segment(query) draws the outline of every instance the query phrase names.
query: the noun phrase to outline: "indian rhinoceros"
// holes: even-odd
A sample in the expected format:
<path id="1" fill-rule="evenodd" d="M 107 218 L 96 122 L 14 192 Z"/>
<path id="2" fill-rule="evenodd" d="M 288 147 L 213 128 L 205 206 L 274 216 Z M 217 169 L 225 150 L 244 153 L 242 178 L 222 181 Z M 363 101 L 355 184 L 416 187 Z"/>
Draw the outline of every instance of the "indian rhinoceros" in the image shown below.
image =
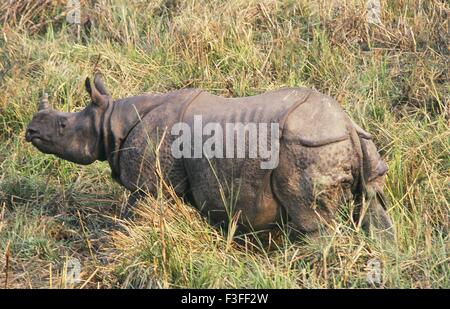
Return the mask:
<path id="1" fill-rule="evenodd" d="M 386 203 L 383 197 L 383 187 L 387 166 L 382 160 L 369 134 L 353 122 L 334 99 L 315 90 L 304 88 L 290 88 L 277 90 L 254 96 L 238 98 L 223 98 L 198 89 L 182 89 L 163 94 L 148 94 L 130 97 L 114 101 L 102 82 L 101 76 L 96 73 L 93 84 L 88 77 L 84 84 L 91 101 L 84 110 L 75 113 L 59 112 L 49 108 L 46 96 L 42 98 L 37 112 L 26 130 L 26 139 L 41 151 L 80 164 L 90 164 L 97 160 L 108 161 L 112 171 L 112 177 L 131 192 L 130 204 L 144 193 L 156 194 L 158 178 L 162 176 L 174 189 L 177 195 L 184 198 L 214 223 L 228 222 L 233 215 L 238 215 L 241 226 L 257 230 L 267 229 L 283 220 L 288 220 L 295 229 L 303 233 L 315 233 L 322 223 L 333 221 L 344 200 L 354 199 L 360 207 L 356 214 L 364 228 L 374 227 L 378 230 L 392 230 L 392 224 L 386 212 Z M 252 140 L 251 128 L 265 128 L 266 140 Z M 219 129 L 231 125 L 232 130 L 215 134 L 211 148 L 204 147 Z M 186 134 L 193 142 L 180 145 L 180 135 L 176 132 Z M 264 148 L 277 158 L 262 156 Z M 248 148 L 243 150 L 238 138 L 238 134 Z M 262 155 L 250 156 L 251 147 Z M 200 119 L 203 127 L 195 129 Z M 263 166 L 272 159 L 272 166 Z M 237 129 L 239 124 L 244 133 Z M 235 137 L 234 143 L 227 143 Z"/>

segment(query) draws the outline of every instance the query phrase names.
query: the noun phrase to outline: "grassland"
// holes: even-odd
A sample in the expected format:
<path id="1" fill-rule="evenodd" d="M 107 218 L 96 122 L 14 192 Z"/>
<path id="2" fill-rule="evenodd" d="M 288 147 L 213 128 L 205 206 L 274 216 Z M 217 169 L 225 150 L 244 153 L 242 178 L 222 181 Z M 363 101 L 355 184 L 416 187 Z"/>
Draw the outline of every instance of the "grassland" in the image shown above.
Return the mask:
<path id="1" fill-rule="evenodd" d="M 79 29 L 65 22 L 65 1 L 2 1 L 0 10 L 0 287 L 16 288 L 81 287 L 85 288 L 134 287 L 320 288 L 373 287 L 366 281 L 369 260 L 380 261 L 382 272 L 378 287 L 409 288 L 450 287 L 449 234 L 450 167 L 449 132 L 450 103 L 449 36 L 449 2 L 416 0 L 382 1 L 382 25 L 367 24 L 364 1 L 256 1 L 252 0 L 172 1 L 133 1 L 115 0 L 81 1 L 82 23 Z M 269 247 L 244 237 L 239 240 L 212 228 L 194 211 L 175 197 L 152 196 L 139 204 L 133 220 L 121 220 L 119 214 L 128 194 L 111 180 L 107 163 L 99 162 L 89 166 L 80 166 L 40 153 L 24 141 L 24 130 L 36 109 L 39 95 L 44 90 L 48 91 L 54 108 L 70 111 L 81 110 L 88 100 L 82 81 L 100 69 L 115 99 L 144 92 L 163 92 L 186 87 L 199 87 L 224 96 L 250 95 L 285 86 L 308 86 L 335 97 L 355 120 L 372 134 L 389 167 L 386 190 L 397 235 L 396 242 L 387 247 L 365 235 L 356 228 L 345 210 L 321 238 L 294 241 L 282 236 Z M 67 278 L 67 260 L 75 257 L 82 263 L 81 282 L 74 284 Z"/>

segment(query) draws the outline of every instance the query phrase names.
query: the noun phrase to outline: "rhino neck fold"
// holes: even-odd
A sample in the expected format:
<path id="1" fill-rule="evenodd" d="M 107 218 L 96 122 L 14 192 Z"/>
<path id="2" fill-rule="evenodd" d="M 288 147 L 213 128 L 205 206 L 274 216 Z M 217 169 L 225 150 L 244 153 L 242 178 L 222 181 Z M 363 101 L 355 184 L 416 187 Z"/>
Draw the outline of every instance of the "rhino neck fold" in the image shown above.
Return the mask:
<path id="1" fill-rule="evenodd" d="M 99 133 L 98 152 L 98 156 L 97 160 L 101 161 L 105 161 L 107 158 L 109 152 L 108 151 L 108 137 L 107 130 L 105 130 L 105 125 L 109 120 L 111 113 L 113 109 L 113 102 L 109 100 L 108 105 L 108 106 L 106 110 L 103 114 L 100 120 Z"/>
<path id="2" fill-rule="evenodd" d="M 111 168 L 111 174 L 113 179 L 120 183 L 120 171 L 119 164 L 120 150 L 124 141 L 130 132 L 145 116 L 148 113 L 155 108 L 162 104 L 162 101 L 158 95 L 152 96 L 146 95 L 148 96 L 137 96 L 123 99 L 112 102 L 105 113 L 103 124 L 103 143 L 104 155 L 103 160 L 107 160 Z"/>
<path id="3" fill-rule="evenodd" d="M 113 102 L 109 100 L 108 105 L 106 110 L 102 115 L 102 116 L 100 120 L 99 133 L 100 138 L 99 139 L 98 152 L 98 156 L 97 160 L 100 161 L 104 161 L 107 159 L 108 153 L 108 137 L 107 130 L 105 130 L 105 124 L 110 121 L 109 120 L 113 107 Z"/>

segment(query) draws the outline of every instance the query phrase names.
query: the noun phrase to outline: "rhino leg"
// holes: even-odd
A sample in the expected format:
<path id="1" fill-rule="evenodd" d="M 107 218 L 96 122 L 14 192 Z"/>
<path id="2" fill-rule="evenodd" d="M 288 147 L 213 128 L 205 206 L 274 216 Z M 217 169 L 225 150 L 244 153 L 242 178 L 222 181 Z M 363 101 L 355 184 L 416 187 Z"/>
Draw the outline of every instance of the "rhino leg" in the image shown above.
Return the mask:
<path id="1" fill-rule="evenodd" d="M 280 150 L 280 159 L 278 167 L 274 170 L 272 182 L 274 193 L 286 211 L 290 220 L 296 229 L 303 233 L 313 234 L 317 232 L 321 224 L 330 222 L 335 219 L 336 212 L 343 197 L 350 193 L 353 180 L 354 168 L 357 164 L 350 140 L 346 140 L 319 147 L 306 147 L 298 143 L 282 143 Z"/>

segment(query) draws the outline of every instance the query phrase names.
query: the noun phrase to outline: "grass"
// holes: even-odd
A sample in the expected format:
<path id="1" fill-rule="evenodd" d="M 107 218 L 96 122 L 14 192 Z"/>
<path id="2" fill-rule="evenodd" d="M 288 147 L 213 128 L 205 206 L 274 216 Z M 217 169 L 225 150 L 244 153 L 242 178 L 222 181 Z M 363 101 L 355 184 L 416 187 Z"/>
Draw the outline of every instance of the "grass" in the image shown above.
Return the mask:
<path id="1" fill-rule="evenodd" d="M 95 288 L 142 287 L 309 288 L 374 287 L 367 282 L 370 260 L 381 263 L 381 281 L 376 287 L 393 288 L 450 288 L 449 238 L 450 162 L 449 136 L 450 102 L 448 4 L 444 1 L 401 0 L 383 2 L 381 26 L 366 24 L 364 1 L 218 1 L 142 1 L 104 0 L 81 2 L 83 13 L 80 31 L 65 21 L 65 1 L 42 0 L 37 7 L 26 1 L 4 1 L 0 6 L 0 269 L 0 287 L 58 287 Z M 335 97 L 355 120 L 372 134 L 389 168 L 385 190 L 390 202 L 390 211 L 398 237 L 392 246 L 386 247 L 355 229 L 346 210 L 320 238 L 294 240 L 280 234 L 270 245 L 243 236 L 233 239 L 208 225 L 198 214 L 173 195 L 149 197 L 136 208 L 134 220 L 122 221 L 119 214 L 128 194 L 110 179 L 108 166 L 103 161 L 87 166 L 78 166 L 41 153 L 24 141 L 24 129 L 36 110 L 39 94 L 46 89 L 56 109 L 75 111 L 83 108 L 88 100 L 82 83 L 96 68 L 102 71 L 115 99 L 144 92 L 164 92 L 185 87 L 199 87 L 224 96 L 250 95 L 285 86 L 309 86 Z M 67 265 L 70 258 L 78 258 L 82 268 L 80 283 L 69 282 Z"/>

